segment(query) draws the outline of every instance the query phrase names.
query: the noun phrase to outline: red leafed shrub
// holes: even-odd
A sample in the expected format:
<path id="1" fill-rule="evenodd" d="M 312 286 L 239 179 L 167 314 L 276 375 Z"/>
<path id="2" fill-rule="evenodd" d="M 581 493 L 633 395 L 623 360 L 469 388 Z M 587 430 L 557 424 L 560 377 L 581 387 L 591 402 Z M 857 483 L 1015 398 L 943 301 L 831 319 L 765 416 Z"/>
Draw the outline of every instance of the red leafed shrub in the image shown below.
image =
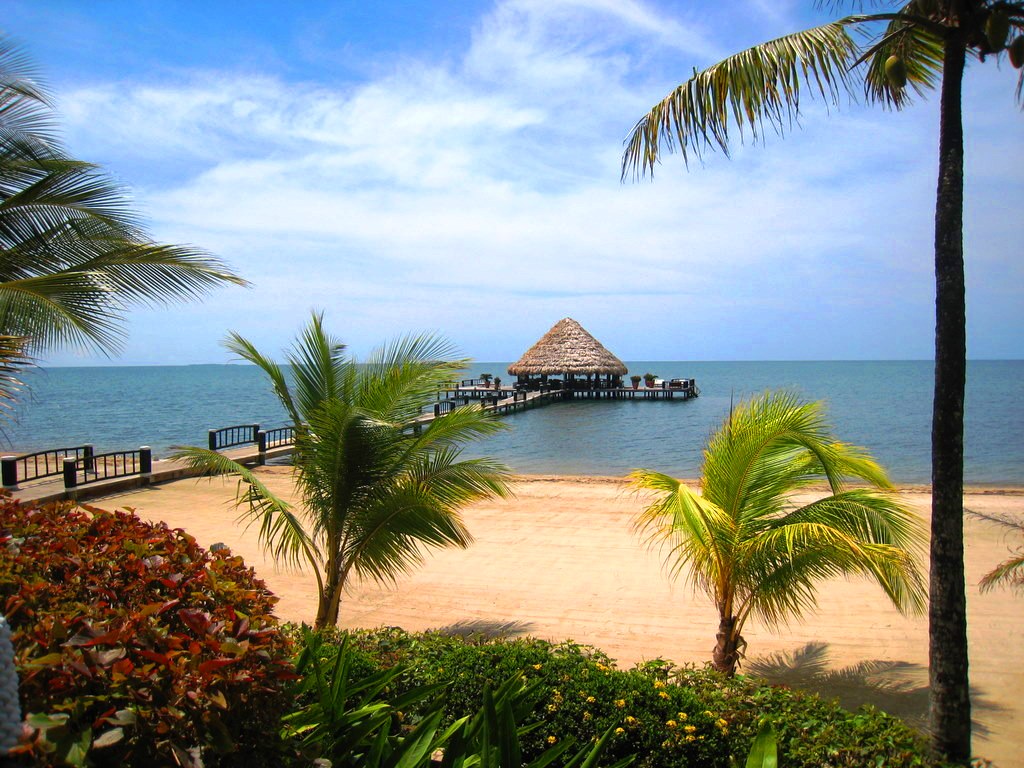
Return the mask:
<path id="1" fill-rule="evenodd" d="M 40 732 L 22 759 L 38 764 L 161 766 L 165 765 L 246 766 L 274 765 L 279 717 L 290 705 L 288 683 L 293 677 L 288 643 L 271 612 L 275 599 L 242 560 L 225 550 L 209 554 L 184 531 L 142 522 L 132 514 L 64 504 L 33 508 L 0 496 L 0 607 L 13 629 L 23 709 Z"/>

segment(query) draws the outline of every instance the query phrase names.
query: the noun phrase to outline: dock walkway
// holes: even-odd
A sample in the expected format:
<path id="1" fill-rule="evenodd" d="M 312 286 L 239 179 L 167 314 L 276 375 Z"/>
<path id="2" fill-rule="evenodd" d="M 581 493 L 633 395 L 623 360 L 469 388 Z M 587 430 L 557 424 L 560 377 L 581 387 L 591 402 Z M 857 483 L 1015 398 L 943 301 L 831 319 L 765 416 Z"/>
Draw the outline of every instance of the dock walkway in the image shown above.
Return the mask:
<path id="1" fill-rule="evenodd" d="M 486 411 L 501 416 L 570 399 L 640 399 L 655 400 L 688 399 L 698 395 L 696 388 L 687 389 L 675 387 L 638 387 L 578 388 L 527 390 L 510 387 L 465 386 L 454 384 L 437 392 L 437 403 L 411 423 L 410 427 L 416 434 L 437 418 L 459 407 L 477 404 Z M 136 488 L 201 475 L 182 461 L 153 459 L 133 474 L 101 480 L 103 468 L 99 463 L 93 466 L 90 453 L 89 463 L 67 459 L 83 476 L 80 486 L 68 488 L 60 475 L 6 486 L 15 498 L 26 502 L 43 503 L 63 500 L 84 501 Z M 259 440 L 247 445 L 240 445 L 236 442 L 218 450 L 225 456 L 240 463 L 251 466 L 289 455 L 293 450 L 289 438 L 276 434 L 290 432 L 289 427 L 263 433 L 257 425 L 243 425 L 211 431 L 210 448 L 216 449 L 215 433 L 224 433 L 235 440 Z M 275 437 L 267 442 L 266 433 Z M 149 456 L 149 448 L 141 449 Z M 129 451 L 117 455 L 137 453 Z"/>

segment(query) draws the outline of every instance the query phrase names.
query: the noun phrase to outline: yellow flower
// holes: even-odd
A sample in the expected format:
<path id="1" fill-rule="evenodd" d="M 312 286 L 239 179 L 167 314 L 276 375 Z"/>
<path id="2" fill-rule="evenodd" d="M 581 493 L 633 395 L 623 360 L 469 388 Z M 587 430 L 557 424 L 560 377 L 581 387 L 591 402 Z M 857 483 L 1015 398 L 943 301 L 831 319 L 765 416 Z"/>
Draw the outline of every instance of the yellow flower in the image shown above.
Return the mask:
<path id="1" fill-rule="evenodd" d="M 615 734 L 617 735 L 621 735 L 625 733 L 625 730 L 621 727 L 619 727 L 615 729 Z"/>
<path id="2" fill-rule="evenodd" d="M 669 694 L 668 694 L 664 691 L 659 691 L 658 696 L 663 699 L 667 699 L 669 698 Z"/>
<path id="3" fill-rule="evenodd" d="M 688 742 L 692 742 L 696 740 L 696 737 L 691 734 L 685 737 L 685 741 Z"/>
<path id="4" fill-rule="evenodd" d="M 687 713 L 683 712 L 678 712 L 677 714 L 677 718 L 684 721 L 688 719 L 688 717 Z"/>
<path id="5" fill-rule="evenodd" d="M 592 719 L 592 714 L 589 712 L 584 712 L 583 717 L 583 721 L 588 721 Z"/>
<path id="6" fill-rule="evenodd" d="M 623 699 L 619 699 L 614 702 L 615 706 L 618 708 L 624 708 L 625 706 L 625 700 Z"/>
<path id="7" fill-rule="evenodd" d="M 675 720 L 670 720 L 666 721 L 666 726 L 671 729 L 672 728 L 676 728 L 678 724 Z"/>
<path id="8" fill-rule="evenodd" d="M 542 669 L 542 664 L 538 663 L 531 666 L 534 670 L 538 670 L 538 671 Z"/>
<path id="9" fill-rule="evenodd" d="M 684 731 L 691 734 L 697 730 L 696 726 L 692 725 L 687 725 L 685 726 L 684 727 Z"/>
<path id="10" fill-rule="evenodd" d="M 627 716 L 625 719 L 626 724 L 632 726 L 636 724 L 638 722 L 636 718 L 632 716 Z"/>
<path id="11" fill-rule="evenodd" d="M 557 711 L 558 707 L 557 705 L 552 703 L 547 706 L 547 711 L 552 713 Z"/>
<path id="12" fill-rule="evenodd" d="M 586 703 L 595 703 L 596 699 L 592 696 L 588 696 L 586 699 Z"/>
<path id="13" fill-rule="evenodd" d="M 662 689 L 666 687 L 666 684 L 662 681 L 658 680 L 653 682 L 653 684 L 656 689 Z"/>
<path id="14" fill-rule="evenodd" d="M 728 723 L 725 719 L 720 718 L 714 722 L 719 728 L 724 729 L 727 727 Z"/>
<path id="15" fill-rule="evenodd" d="M 667 739 L 662 742 L 661 747 L 667 749 L 671 747 L 671 741 Z"/>
<path id="16" fill-rule="evenodd" d="M 557 738 L 553 735 L 547 737 L 547 743 L 551 744 L 555 744 L 557 742 Z"/>
<path id="17" fill-rule="evenodd" d="M 706 709 L 703 713 L 703 714 L 708 717 L 713 719 L 714 715 L 711 711 L 707 710 Z"/>
<path id="18" fill-rule="evenodd" d="M 597 666 L 596 667 L 599 671 L 604 672 L 608 671 L 610 669 L 606 665 L 599 663 L 595 665 Z"/>

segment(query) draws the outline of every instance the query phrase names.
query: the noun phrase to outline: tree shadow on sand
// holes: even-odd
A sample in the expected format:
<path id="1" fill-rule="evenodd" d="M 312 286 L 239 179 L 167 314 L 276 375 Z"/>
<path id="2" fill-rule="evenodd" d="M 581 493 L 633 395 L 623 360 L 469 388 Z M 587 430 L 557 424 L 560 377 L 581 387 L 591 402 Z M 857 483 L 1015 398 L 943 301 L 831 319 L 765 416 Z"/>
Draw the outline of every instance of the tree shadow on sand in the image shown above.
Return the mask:
<path id="1" fill-rule="evenodd" d="M 520 636 L 531 632 L 535 627 L 534 623 L 519 621 L 501 621 L 482 619 L 475 620 L 465 620 L 430 630 L 439 634 L 466 639 L 473 639 L 486 641 Z"/>
<path id="2" fill-rule="evenodd" d="M 927 732 L 929 688 L 927 668 L 921 665 L 902 661 L 868 660 L 838 669 L 830 668 L 827 642 L 811 642 L 792 652 L 781 652 L 755 659 L 746 665 L 748 674 L 763 678 L 773 684 L 802 689 L 819 695 L 824 699 L 837 699 L 844 708 L 854 710 L 864 704 L 869 704 L 900 718 L 923 733 Z M 1004 708 L 987 700 L 982 690 L 972 686 L 971 694 L 974 734 L 986 734 L 990 732 L 983 719 L 986 715 L 999 712 Z"/>

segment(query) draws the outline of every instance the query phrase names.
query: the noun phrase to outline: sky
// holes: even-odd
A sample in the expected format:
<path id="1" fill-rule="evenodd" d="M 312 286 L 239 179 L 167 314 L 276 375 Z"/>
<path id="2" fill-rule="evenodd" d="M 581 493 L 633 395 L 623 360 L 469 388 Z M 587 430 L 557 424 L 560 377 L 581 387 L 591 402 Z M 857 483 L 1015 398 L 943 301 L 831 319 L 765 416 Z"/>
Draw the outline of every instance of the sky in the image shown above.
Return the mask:
<path id="1" fill-rule="evenodd" d="M 218 256 L 252 283 L 252 288 L 224 287 L 191 304 L 129 311 L 125 346 L 113 357 L 67 349 L 45 355 L 46 365 L 144 365 L 230 362 L 221 342 L 228 331 L 237 331 L 276 358 L 315 311 L 324 311 L 328 328 L 358 356 L 403 333 L 431 331 L 444 335 L 465 355 L 483 361 L 514 361 L 559 319 L 572 316 L 622 360 L 931 359 L 934 327 L 933 227 L 937 145 L 937 93 L 898 113 L 845 100 L 838 108 L 809 100 L 794 130 L 689 163 L 667 153 L 652 179 L 619 181 L 623 142 L 637 120 L 691 73 L 743 48 L 834 17 L 808 0 L 499 0 L 495 2 L 257 2 L 4 0 L 0 27 L 30 54 L 55 98 L 65 146 L 74 157 L 100 164 L 127 187 L 156 241 L 192 244 Z M 970 358 L 1024 358 L 1024 215 L 1024 115 L 1015 99 L 1016 70 L 990 61 L 971 65 L 965 77 L 966 184 L 965 225 Z"/>

